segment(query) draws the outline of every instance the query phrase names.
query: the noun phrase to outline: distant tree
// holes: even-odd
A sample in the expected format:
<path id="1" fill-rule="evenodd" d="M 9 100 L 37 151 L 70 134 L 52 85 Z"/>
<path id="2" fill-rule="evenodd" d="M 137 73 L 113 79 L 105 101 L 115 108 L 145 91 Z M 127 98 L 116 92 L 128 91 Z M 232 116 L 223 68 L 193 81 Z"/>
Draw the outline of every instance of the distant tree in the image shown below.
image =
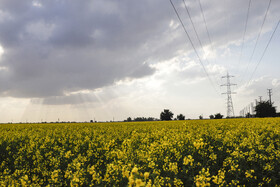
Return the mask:
<path id="1" fill-rule="evenodd" d="M 248 112 L 245 117 L 247 118 L 251 118 L 253 116 Z"/>
<path id="2" fill-rule="evenodd" d="M 152 117 L 148 117 L 147 120 L 148 121 L 156 121 L 156 119 Z"/>
<path id="3" fill-rule="evenodd" d="M 134 121 L 146 121 L 148 120 L 144 117 L 138 117 L 134 118 Z"/>
<path id="4" fill-rule="evenodd" d="M 223 117 L 224 116 L 219 113 L 217 113 L 216 115 L 215 113 L 214 119 L 222 119 Z"/>
<path id="5" fill-rule="evenodd" d="M 135 117 L 133 121 L 155 121 L 156 119 L 152 117 L 147 117 L 149 118 L 143 117 L 136 117 L 136 119 Z"/>
<path id="6" fill-rule="evenodd" d="M 174 114 L 168 109 L 164 109 L 164 110 L 165 111 L 161 112 L 160 117 L 161 120 L 172 120 Z"/>
<path id="7" fill-rule="evenodd" d="M 200 114 L 199 119 L 203 119 L 203 116 L 201 115 Z"/>
<path id="8" fill-rule="evenodd" d="M 178 116 L 177 114 L 177 120 L 185 120 L 185 116 L 183 114 L 179 114 Z"/>
<path id="9" fill-rule="evenodd" d="M 132 120 L 131 117 L 128 117 L 126 121 L 129 122 L 133 121 Z"/>
<path id="10" fill-rule="evenodd" d="M 276 109 L 273 105 L 273 103 L 271 103 L 268 101 L 260 101 L 256 106 L 255 110 L 256 114 L 256 117 L 275 117 L 276 115 Z"/>
<path id="11" fill-rule="evenodd" d="M 210 119 L 214 119 L 214 115 L 210 115 L 209 117 Z"/>

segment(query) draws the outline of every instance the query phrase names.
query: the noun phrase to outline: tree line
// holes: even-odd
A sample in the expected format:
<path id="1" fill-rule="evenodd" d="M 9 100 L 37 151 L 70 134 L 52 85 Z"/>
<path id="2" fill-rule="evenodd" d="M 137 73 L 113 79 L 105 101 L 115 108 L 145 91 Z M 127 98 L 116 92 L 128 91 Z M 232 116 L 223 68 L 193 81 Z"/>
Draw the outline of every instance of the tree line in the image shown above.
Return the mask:
<path id="1" fill-rule="evenodd" d="M 273 103 L 269 101 L 261 101 L 259 102 L 258 102 L 255 108 L 255 115 L 249 114 L 251 113 L 246 114 L 246 117 L 280 117 L 280 113 L 278 113 L 276 112 L 276 108 L 277 107 L 273 106 Z M 133 119 L 130 117 L 128 117 L 125 121 L 124 119 L 125 122 L 138 121 L 156 121 L 163 120 L 161 121 L 178 120 L 184 120 L 187 118 L 182 114 L 177 115 L 177 117 L 173 119 L 174 113 L 168 109 L 164 109 L 160 114 L 160 119 L 155 118 L 151 117 L 145 118 L 147 117 L 137 117 Z M 211 119 L 222 119 L 224 116 L 220 113 L 215 113 L 217 114 L 212 114 L 208 117 Z M 200 114 L 199 119 L 203 119 L 203 116 L 201 115 Z"/>

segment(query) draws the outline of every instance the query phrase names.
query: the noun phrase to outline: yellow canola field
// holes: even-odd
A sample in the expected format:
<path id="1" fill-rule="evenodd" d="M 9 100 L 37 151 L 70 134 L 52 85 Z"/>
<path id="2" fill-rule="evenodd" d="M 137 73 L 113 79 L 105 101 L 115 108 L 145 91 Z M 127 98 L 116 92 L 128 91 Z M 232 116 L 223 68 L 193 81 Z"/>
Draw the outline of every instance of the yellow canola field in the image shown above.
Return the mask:
<path id="1" fill-rule="evenodd" d="M 45 124 L 0 124 L 0 186 L 119 186 L 239 186 L 275 186 L 280 183 L 280 118 L 267 118 L 265 119 L 238 119 L 177 121 L 109 123 Z"/>

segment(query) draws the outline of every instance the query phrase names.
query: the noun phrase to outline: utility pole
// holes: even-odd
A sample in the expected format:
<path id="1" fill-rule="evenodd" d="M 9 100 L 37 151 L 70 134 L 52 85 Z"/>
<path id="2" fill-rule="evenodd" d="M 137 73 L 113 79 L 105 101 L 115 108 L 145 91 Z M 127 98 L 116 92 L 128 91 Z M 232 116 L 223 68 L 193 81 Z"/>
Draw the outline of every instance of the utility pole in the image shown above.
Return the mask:
<path id="1" fill-rule="evenodd" d="M 271 99 L 272 93 L 272 89 L 267 89 L 268 91 L 269 98 L 270 106 L 272 103 Z"/>
<path id="2" fill-rule="evenodd" d="M 231 94 L 236 94 L 235 92 L 231 92 L 231 86 L 235 85 L 237 84 L 233 84 L 230 82 L 230 78 L 235 76 L 232 76 L 227 73 L 227 75 L 225 76 L 220 77 L 223 78 L 221 79 L 226 78 L 227 82 L 226 84 L 222 84 L 221 86 L 225 86 L 227 87 L 227 91 L 224 93 L 221 94 L 227 94 L 227 117 L 233 117 L 234 115 L 234 111 L 232 99 Z"/>
<path id="3" fill-rule="evenodd" d="M 255 113 L 254 104 L 255 103 L 251 102 L 251 107 L 252 113 L 250 114 L 254 115 Z"/>
<path id="4" fill-rule="evenodd" d="M 261 101 L 258 102 L 262 102 L 262 96 L 259 96 L 259 100 Z"/>

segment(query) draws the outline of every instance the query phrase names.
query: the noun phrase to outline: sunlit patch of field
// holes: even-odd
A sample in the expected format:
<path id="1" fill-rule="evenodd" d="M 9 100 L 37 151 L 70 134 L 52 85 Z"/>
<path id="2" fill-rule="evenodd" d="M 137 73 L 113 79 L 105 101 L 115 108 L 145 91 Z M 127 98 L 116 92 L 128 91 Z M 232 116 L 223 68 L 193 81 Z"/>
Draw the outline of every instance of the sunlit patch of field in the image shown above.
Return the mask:
<path id="1" fill-rule="evenodd" d="M 212 185 L 229 186 L 245 185 L 251 186 L 272 185 L 280 184 L 280 118 L 269 118 L 265 119 L 235 119 L 213 120 L 198 120 L 159 122 L 106 123 L 50 124 L 0 124 L 0 186 L 15 185 L 35 185 L 99 186 L 152 186 L 208 186 Z"/>

